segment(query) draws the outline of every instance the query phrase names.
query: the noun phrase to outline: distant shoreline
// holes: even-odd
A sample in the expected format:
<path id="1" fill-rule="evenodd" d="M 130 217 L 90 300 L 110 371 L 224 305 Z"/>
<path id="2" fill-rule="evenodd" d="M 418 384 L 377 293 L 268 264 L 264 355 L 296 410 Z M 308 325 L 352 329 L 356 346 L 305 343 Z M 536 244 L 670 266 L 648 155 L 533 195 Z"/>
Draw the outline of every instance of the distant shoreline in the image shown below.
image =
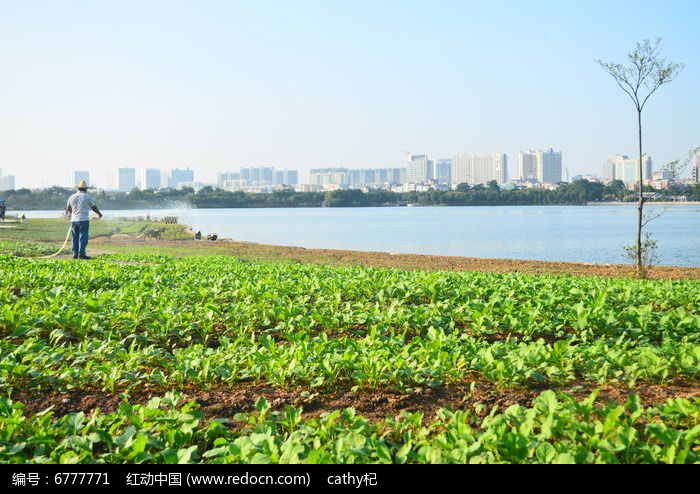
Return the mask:
<path id="1" fill-rule="evenodd" d="M 652 205 L 700 205 L 700 201 L 683 201 L 685 202 L 677 201 L 649 201 L 644 203 L 645 206 Z M 586 206 L 638 206 L 638 202 L 626 202 L 616 201 L 614 202 L 591 202 L 586 204 Z"/>
<path id="2" fill-rule="evenodd" d="M 322 209 L 342 209 L 351 208 L 355 209 L 376 208 L 433 207 L 439 208 L 476 207 L 573 207 L 600 206 L 638 206 L 637 202 L 625 202 L 616 201 L 612 202 L 591 202 L 584 204 L 493 204 L 467 205 L 450 205 L 440 204 L 436 205 L 420 204 L 412 204 L 409 206 L 387 205 L 349 206 L 331 206 L 327 207 L 319 206 L 292 206 L 286 205 L 282 206 L 204 207 L 189 206 L 185 209 L 197 209 L 201 210 L 214 209 Z M 115 211 L 155 211 L 181 209 L 181 208 L 169 206 L 155 206 L 151 207 L 139 207 L 115 209 L 102 209 L 106 212 Z M 683 202 L 669 201 L 649 201 L 644 204 L 645 206 L 656 205 L 674 206 L 683 205 L 695 206 L 700 205 L 700 201 L 687 201 Z M 34 211 L 55 211 L 51 209 L 34 208 L 36 209 L 24 208 L 15 210 L 11 209 L 7 209 L 7 216 Z M 62 214 L 62 209 L 54 209 L 58 215 Z"/>

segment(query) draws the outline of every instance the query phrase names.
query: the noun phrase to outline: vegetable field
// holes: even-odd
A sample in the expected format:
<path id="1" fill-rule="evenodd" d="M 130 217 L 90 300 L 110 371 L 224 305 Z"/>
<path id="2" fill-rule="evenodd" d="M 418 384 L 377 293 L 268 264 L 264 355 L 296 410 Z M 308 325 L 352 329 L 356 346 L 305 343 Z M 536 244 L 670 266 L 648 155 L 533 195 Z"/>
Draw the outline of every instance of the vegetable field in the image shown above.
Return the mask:
<path id="1" fill-rule="evenodd" d="M 243 261 L 228 257 L 179 258 L 154 255 L 112 255 L 93 262 L 42 261 L 0 255 L 0 389 L 0 462 L 335 462 L 423 463 L 427 462 L 620 463 L 651 462 L 691 463 L 700 461 L 700 283 L 695 281 L 647 281 L 559 276 L 432 272 L 328 267 L 286 263 Z"/>

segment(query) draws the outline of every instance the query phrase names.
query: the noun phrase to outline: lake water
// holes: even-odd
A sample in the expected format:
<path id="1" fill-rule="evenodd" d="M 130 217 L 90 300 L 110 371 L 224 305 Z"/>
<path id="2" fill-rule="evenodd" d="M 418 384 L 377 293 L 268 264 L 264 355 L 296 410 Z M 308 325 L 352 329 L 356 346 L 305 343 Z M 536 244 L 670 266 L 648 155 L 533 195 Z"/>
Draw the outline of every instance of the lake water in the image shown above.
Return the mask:
<path id="1" fill-rule="evenodd" d="M 224 238 L 269 244 L 320 248 L 463 256 L 472 257 L 522 259 L 599 263 L 626 263 L 622 248 L 635 242 L 636 210 L 633 206 L 493 206 L 489 207 L 421 207 L 233 209 L 201 209 L 104 211 L 106 217 L 133 216 L 149 214 L 154 217 L 173 216 L 205 234 L 215 233 Z M 662 215 L 649 223 L 645 229 L 653 234 L 658 243 L 658 264 L 700 267 L 700 206 L 696 205 L 646 206 L 646 211 L 663 211 Z M 61 212 L 51 211 L 24 211 L 29 218 L 57 216 Z"/>

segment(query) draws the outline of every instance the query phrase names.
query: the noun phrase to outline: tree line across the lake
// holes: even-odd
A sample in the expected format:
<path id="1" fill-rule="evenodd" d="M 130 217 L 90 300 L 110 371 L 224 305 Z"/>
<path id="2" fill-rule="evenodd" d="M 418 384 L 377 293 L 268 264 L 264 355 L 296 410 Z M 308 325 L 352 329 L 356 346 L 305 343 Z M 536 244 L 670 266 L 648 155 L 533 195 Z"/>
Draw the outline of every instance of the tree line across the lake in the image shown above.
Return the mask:
<path id="1" fill-rule="evenodd" d="M 278 207 L 353 207 L 390 206 L 411 204 L 425 206 L 546 205 L 579 205 L 591 202 L 634 202 L 636 198 L 635 192 L 627 189 L 623 182 L 615 180 L 605 185 L 583 179 L 563 184 L 553 190 L 534 188 L 501 189 L 494 180 L 485 185 L 459 184 L 456 189 L 447 191 L 435 190 L 401 193 L 382 190 L 371 190 L 364 192 L 358 189 L 339 190 L 320 192 L 296 192 L 292 190 L 282 190 L 269 193 L 255 193 L 240 191 L 228 191 L 207 186 L 198 191 L 188 187 L 155 191 L 134 189 L 129 192 L 94 191 L 93 196 L 101 209 L 151 209 L 176 207 L 184 204 L 194 208 L 255 208 Z M 76 190 L 62 187 L 53 187 L 46 189 L 36 190 L 22 189 L 0 192 L 0 199 L 5 199 L 8 210 L 33 210 L 64 209 L 67 198 Z M 690 201 L 700 201 L 700 184 L 676 184 L 661 192 L 660 199 L 671 197 L 684 197 Z M 655 192 L 654 188 L 649 188 L 648 192 Z"/>

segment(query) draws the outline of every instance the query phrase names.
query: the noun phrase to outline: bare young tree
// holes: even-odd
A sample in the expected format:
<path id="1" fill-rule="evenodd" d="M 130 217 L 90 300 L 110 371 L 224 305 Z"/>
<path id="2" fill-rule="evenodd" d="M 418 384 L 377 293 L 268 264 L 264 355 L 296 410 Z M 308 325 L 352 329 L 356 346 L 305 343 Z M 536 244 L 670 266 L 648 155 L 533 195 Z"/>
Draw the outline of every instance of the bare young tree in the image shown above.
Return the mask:
<path id="1" fill-rule="evenodd" d="M 638 208 L 637 235 L 635 249 L 637 267 L 639 275 L 643 276 L 643 248 L 642 239 L 644 198 L 643 193 L 643 177 L 642 114 L 644 107 L 651 95 L 661 86 L 674 80 L 683 68 L 683 64 L 665 61 L 660 55 L 661 37 L 653 41 L 646 39 L 636 44 L 636 48 L 628 54 L 628 64 L 626 65 L 598 60 L 597 63 L 613 77 L 618 85 L 632 100 L 637 111 L 638 121 L 638 141 L 639 147 L 638 180 L 639 197 Z"/>
<path id="2" fill-rule="evenodd" d="M 641 244 L 642 260 L 642 267 L 638 269 L 638 274 L 640 278 L 647 278 L 650 268 L 656 263 L 657 257 L 657 242 L 650 232 L 644 232 L 644 239 Z M 684 161 L 678 159 L 668 163 L 661 168 L 666 177 L 667 184 L 656 191 L 665 192 L 676 181 L 688 166 L 696 153 L 700 151 L 700 147 L 689 151 L 688 156 Z M 668 210 L 665 206 L 662 210 L 647 210 L 644 214 L 642 224 L 643 229 L 647 224 L 661 216 Z M 624 247 L 625 257 L 629 258 L 632 262 L 637 262 L 637 254 L 640 250 L 636 245 Z"/>

